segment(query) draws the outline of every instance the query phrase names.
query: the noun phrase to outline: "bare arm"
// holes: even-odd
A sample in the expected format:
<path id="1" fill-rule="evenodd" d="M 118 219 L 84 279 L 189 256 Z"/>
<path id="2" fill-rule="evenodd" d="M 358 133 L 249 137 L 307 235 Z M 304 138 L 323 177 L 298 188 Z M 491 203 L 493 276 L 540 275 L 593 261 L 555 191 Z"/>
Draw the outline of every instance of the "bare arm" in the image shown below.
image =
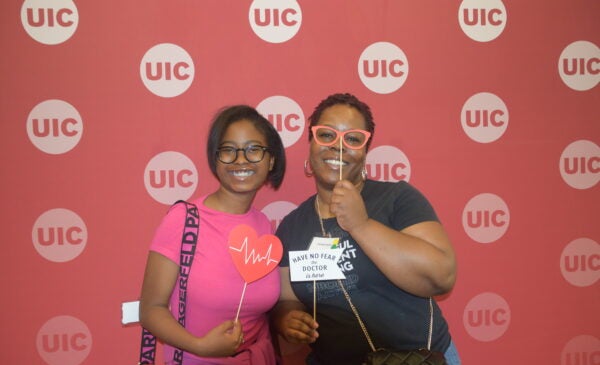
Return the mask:
<path id="1" fill-rule="evenodd" d="M 416 224 L 401 231 L 391 229 L 376 221 L 369 219 L 364 225 L 355 227 L 350 233 L 369 257 L 386 276 L 397 286 L 413 294 L 426 297 L 446 293 L 453 287 L 456 276 L 456 266 L 453 250 L 442 226 L 437 222 L 425 222 Z"/>
<path id="2" fill-rule="evenodd" d="M 178 265 L 164 256 L 154 252 L 149 252 L 142 288 L 142 293 L 140 301 L 140 321 L 143 326 L 156 336 L 168 344 L 182 349 L 187 352 L 204 357 L 221 357 L 233 355 L 241 343 L 242 337 L 241 325 L 232 321 L 226 321 L 214 328 L 202 337 L 197 337 L 188 332 L 172 315 L 169 309 L 169 300 L 177 279 L 179 269 Z"/>
<path id="3" fill-rule="evenodd" d="M 313 343 L 319 335 L 316 331 L 318 325 L 311 315 L 306 312 L 306 308 L 298 299 L 293 292 L 291 285 L 288 266 L 280 268 L 281 282 L 281 291 L 279 300 L 272 312 L 272 321 L 277 332 L 283 336 L 289 343 Z"/>
<path id="4" fill-rule="evenodd" d="M 456 264 L 454 251 L 450 241 L 441 223 L 432 221 L 419 223 L 406 228 L 401 231 L 397 231 L 369 218 L 360 193 L 353 184 L 348 181 L 344 180 L 337 183 L 331 198 L 330 211 L 336 215 L 338 223 L 342 229 L 348 231 L 378 268 L 397 286 L 413 294 L 425 297 L 442 294 L 451 290 L 455 282 L 456 276 Z"/>

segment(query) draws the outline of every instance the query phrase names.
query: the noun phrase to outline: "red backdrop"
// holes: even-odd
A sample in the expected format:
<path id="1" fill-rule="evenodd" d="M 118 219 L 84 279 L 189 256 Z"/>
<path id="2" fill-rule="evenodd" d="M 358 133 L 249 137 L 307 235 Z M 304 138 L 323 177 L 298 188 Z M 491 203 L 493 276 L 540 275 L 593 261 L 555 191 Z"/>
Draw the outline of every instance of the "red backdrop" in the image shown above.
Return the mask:
<path id="1" fill-rule="evenodd" d="M 1 334 L 5 349 L 0 352 L 1 363 L 65 365 L 92 364 L 130 364 L 136 362 L 140 330 L 138 325 L 121 325 L 121 304 L 138 298 L 149 240 L 171 201 L 212 192 L 217 185 L 208 168 L 204 154 L 207 125 L 221 106 L 245 102 L 258 108 L 275 124 L 285 143 L 290 168 L 280 191 L 262 190 L 255 202 L 274 223 L 314 191 L 313 182 L 302 174 L 307 151 L 307 117 L 319 101 L 332 92 L 351 92 L 371 105 L 377 126 L 367 165 L 371 178 L 391 181 L 408 180 L 428 196 L 450 234 L 458 255 L 459 273 L 455 291 L 439 299 L 464 364 L 525 364 L 600 365 L 600 224 L 600 117 L 600 2 L 592 0 L 349 1 L 345 0 L 311 1 L 115 1 L 29 0 L 1 2 L 0 116 L 2 176 L 2 240 L 3 244 Z M 286 345 L 286 364 L 298 363 L 303 350 Z"/>

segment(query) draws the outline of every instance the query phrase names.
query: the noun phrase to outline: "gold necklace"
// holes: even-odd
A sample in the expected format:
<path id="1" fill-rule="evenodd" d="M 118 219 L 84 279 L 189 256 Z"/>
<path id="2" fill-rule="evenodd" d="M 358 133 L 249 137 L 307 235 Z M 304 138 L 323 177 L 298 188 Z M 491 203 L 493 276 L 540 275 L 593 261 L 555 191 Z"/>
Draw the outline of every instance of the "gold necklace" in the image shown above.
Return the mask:
<path id="1" fill-rule="evenodd" d="M 324 228 L 324 226 L 322 218 L 320 211 L 319 198 L 318 193 L 316 196 L 315 202 L 316 200 L 316 208 L 318 216 L 321 229 L 324 238 L 329 236 L 326 232 Z"/>
<path id="2" fill-rule="evenodd" d="M 361 320 L 355 307 L 351 300 L 349 295 L 344 286 L 341 279 L 337 279 L 338 284 L 340 287 L 351 308 L 356 316 L 362 329 L 365 334 L 367 334 L 366 328 Z M 319 220 L 322 232 L 324 237 L 328 236 L 325 231 L 320 211 L 319 198 L 317 193 L 316 198 L 316 207 Z M 313 281 L 313 291 L 314 295 L 313 300 L 313 318 L 317 319 L 316 318 L 316 307 L 317 303 L 316 298 L 316 281 Z M 367 339 L 372 349 L 375 349 L 374 345 L 371 340 L 369 336 L 367 335 Z"/>

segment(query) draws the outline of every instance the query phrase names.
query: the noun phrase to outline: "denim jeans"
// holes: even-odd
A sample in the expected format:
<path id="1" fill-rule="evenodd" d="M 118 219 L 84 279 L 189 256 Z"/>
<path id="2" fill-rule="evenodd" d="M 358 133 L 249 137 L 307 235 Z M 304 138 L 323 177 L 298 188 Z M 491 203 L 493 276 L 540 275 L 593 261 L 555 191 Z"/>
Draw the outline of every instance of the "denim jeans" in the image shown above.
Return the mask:
<path id="1" fill-rule="evenodd" d="M 453 344 L 452 340 L 448 348 L 444 354 L 444 355 L 446 359 L 447 365 L 461 365 L 461 362 L 458 353 L 457 349 L 454 343 Z"/>
<path id="2" fill-rule="evenodd" d="M 451 341 L 450 345 L 444 354 L 445 360 L 446 358 L 447 365 L 461 365 L 461 362 L 458 353 L 457 349 L 454 343 Z M 314 357 L 314 355 L 310 352 L 305 361 L 306 365 L 321 365 Z"/>

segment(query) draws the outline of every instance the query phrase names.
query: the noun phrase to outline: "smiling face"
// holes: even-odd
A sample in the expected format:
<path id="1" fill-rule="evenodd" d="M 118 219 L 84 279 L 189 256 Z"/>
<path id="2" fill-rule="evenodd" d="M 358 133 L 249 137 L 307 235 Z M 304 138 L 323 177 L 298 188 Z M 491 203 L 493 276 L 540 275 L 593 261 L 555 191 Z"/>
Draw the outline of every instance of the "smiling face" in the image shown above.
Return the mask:
<path id="1" fill-rule="evenodd" d="M 362 179 L 361 172 L 365 164 L 366 156 L 366 146 L 356 149 L 350 149 L 342 145 L 341 151 L 339 141 L 330 146 L 323 146 L 318 144 L 313 137 L 310 144 L 310 161 L 317 183 L 321 186 L 327 189 L 331 189 L 336 182 L 339 181 L 340 173 L 340 168 L 342 171 L 342 178 L 346 179 L 352 182 L 356 185 L 360 183 Z M 327 126 L 341 132 L 355 129 L 366 130 L 366 123 L 364 118 L 358 110 L 350 106 L 343 104 L 336 104 L 324 110 L 319 119 L 316 125 L 321 126 Z M 340 162 L 340 154 L 342 158 Z"/>
<path id="2" fill-rule="evenodd" d="M 273 167 L 274 159 L 268 151 L 264 151 L 264 158 L 258 162 L 250 162 L 245 158 L 244 151 L 240 150 L 237 153 L 237 158 L 231 163 L 227 164 L 223 163 L 215 156 L 216 160 L 216 172 L 221 184 L 221 188 L 230 192 L 241 193 L 250 193 L 255 194 L 260 187 L 264 184 L 269 172 Z M 230 124 L 218 146 L 239 149 L 244 149 L 251 146 L 258 146 L 269 147 L 266 138 L 250 121 L 243 119 Z"/>

